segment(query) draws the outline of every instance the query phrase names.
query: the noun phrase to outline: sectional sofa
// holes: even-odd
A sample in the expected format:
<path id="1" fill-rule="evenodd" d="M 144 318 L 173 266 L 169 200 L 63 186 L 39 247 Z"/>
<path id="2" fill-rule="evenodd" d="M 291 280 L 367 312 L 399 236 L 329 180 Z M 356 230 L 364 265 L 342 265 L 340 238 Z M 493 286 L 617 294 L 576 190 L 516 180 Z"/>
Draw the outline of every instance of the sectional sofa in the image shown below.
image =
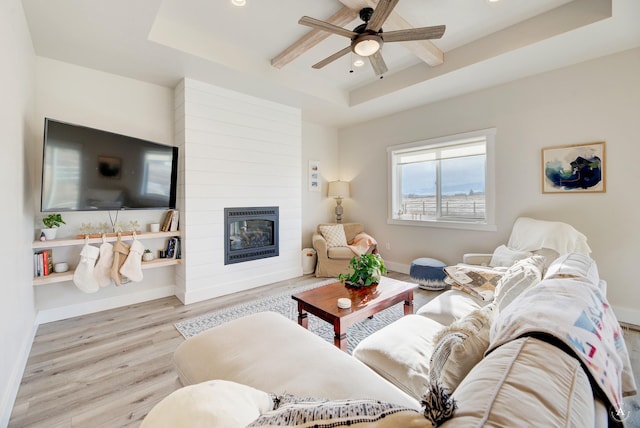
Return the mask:
<path id="1" fill-rule="evenodd" d="M 173 356 L 183 386 L 154 407 L 142 423 L 143 428 L 193 426 L 316 426 L 388 427 L 529 426 L 605 426 L 616 421 L 621 394 L 635 392 L 630 366 L 618 324 L 605 301 L 606 284 L 599 278 L 594 260 L 574 253 L 557 258 L 546 270 L 542 256 L 530 256 L 503 270 L 493 299 L 482 300 L 458 290 L 447 290 L 413 314 L 405 316 L 361 341 L 351 356 L 277 313 L 253 314 L 206 331 L 183 342 Z M 560 311 L 585 323 L 567 322 L 554 315 L 543 317 L 537 311 L 551 300 L 566 308 L 566 302 L 574 302 L 571 310 Z M 593 365 L 607 363 L 607 379 L 595 379 Z M 597 319 L 581 319 L 584 304 L 589 311 L 602 310 Z M 581 353 L 579 343 L 596 343 L 597 352 Z M 609 351 L 615 358 L 597 360 Z M 548 328 L 557 321 L 567 328 Z"/>

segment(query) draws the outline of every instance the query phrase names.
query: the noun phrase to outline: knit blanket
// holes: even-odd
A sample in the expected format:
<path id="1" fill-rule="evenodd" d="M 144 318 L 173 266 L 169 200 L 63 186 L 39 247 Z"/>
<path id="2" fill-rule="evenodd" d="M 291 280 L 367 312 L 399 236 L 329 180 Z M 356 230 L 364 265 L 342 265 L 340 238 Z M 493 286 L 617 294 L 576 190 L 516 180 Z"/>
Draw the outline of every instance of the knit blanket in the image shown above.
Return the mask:
<path id="1" fill-rule="evenodd" d="M 375 239 L 371 236 L 364 232 L 359 232 L 354 238 L 352 244 L 347 246 L 357 255 L 360 256 L 364 254 L 377 253 L 377 243 Z"/>
<path id="2" fill-rule="evenodd" d="M 603 292 L 604 287 L 596 285 L 583 277 L 546 279 L 522 294 L 500 312 L 492 327 L 488 352 L 518 337 L 540 333 L 551 336 L 569 347 L 582 363 L 601 397 L 608 402 L 610 409 L 617 411 L 621 409 L 623 396 L 636 394 L 636 388 L 628 352 L 623 338 L 621 328 Z"/>

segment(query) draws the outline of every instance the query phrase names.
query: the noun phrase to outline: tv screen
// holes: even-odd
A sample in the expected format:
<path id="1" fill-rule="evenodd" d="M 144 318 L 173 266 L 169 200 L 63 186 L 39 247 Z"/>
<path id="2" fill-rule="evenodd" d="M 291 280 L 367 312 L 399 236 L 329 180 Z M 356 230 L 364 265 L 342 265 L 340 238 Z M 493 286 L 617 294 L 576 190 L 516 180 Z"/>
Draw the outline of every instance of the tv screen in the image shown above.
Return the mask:
<path id="1" fill-rule="evenodd" d="M 140 209 L 175 209 L 177 173 L 178 148 L 83 126 L 65 123 L 45 118 L 41 203 L 41 212 Z"/>

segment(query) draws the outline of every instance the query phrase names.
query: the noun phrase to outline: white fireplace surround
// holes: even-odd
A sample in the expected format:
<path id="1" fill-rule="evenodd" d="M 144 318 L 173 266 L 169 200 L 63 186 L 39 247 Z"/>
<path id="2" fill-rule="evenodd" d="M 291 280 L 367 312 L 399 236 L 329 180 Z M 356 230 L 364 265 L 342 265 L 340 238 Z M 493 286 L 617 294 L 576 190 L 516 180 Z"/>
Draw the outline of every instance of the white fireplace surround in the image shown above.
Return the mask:
<path id="1" fill-rule="evenodd" d="M 302 223 L 301 192 L 301 110 L 185 78 L 175 89 L 175 142 L 180 148 L 178 195 L 183 245 L 183 263 L 176 268 L 176 296 L 186 304 L 256 287 L 302 275 L 300 252 Z M 225 230 L 224 207 L 244 207 L 279 206 L 279 256 L 224 265 L 224 238 Z"/>

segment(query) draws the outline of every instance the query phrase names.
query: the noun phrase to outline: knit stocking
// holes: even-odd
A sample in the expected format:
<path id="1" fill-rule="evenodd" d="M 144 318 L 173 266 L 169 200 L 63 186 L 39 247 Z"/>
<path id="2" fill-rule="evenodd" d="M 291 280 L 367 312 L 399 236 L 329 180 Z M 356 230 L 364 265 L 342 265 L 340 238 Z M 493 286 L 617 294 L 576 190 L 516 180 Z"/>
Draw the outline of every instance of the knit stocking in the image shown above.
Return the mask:
<path id="1" fill-rule="evenodd" d="M 86 293 L 93 293 L 99 291 L 99 285 L 94 277 L 94 268 L 99 252 L 99 248 L 85 244 L 80 254 L 80 261 L 73 275 L 73 281 L 77 288 Z"/>
<path id="2" fill-rule="evenodd" d="M 144 252 L 144 245 L 135 238 L 132 244 L 131 244 L 129 253 L 124 263 L 120 269 L 120 273 L 128 277 L 132 281 L 137 282 L 142 281 L 143 277 L 141 266 L 142 260 L 142 256 Z"/>
<path id="3" fill-rule="evenodd" d="M 111 268 L 110 275 L 117 287 L 122 284 L 122 276 L 120 273 L 120 269 L 124 263 L 129 252 L 130 246 L 121 241 L 119 236 L 118 239 L 113 247 L 113 263 Z"/>
<path id="4" fill-rule="evenodd" d="M 113 283 L 110 274 L 111 268 L 113 264 L 113 245 L 103 240 L 103 242 L 99 249 L 99 258 L 95 267 L 94 273 L 94 277 L 98 283 L 101 287 L 105 287 Z"/>

